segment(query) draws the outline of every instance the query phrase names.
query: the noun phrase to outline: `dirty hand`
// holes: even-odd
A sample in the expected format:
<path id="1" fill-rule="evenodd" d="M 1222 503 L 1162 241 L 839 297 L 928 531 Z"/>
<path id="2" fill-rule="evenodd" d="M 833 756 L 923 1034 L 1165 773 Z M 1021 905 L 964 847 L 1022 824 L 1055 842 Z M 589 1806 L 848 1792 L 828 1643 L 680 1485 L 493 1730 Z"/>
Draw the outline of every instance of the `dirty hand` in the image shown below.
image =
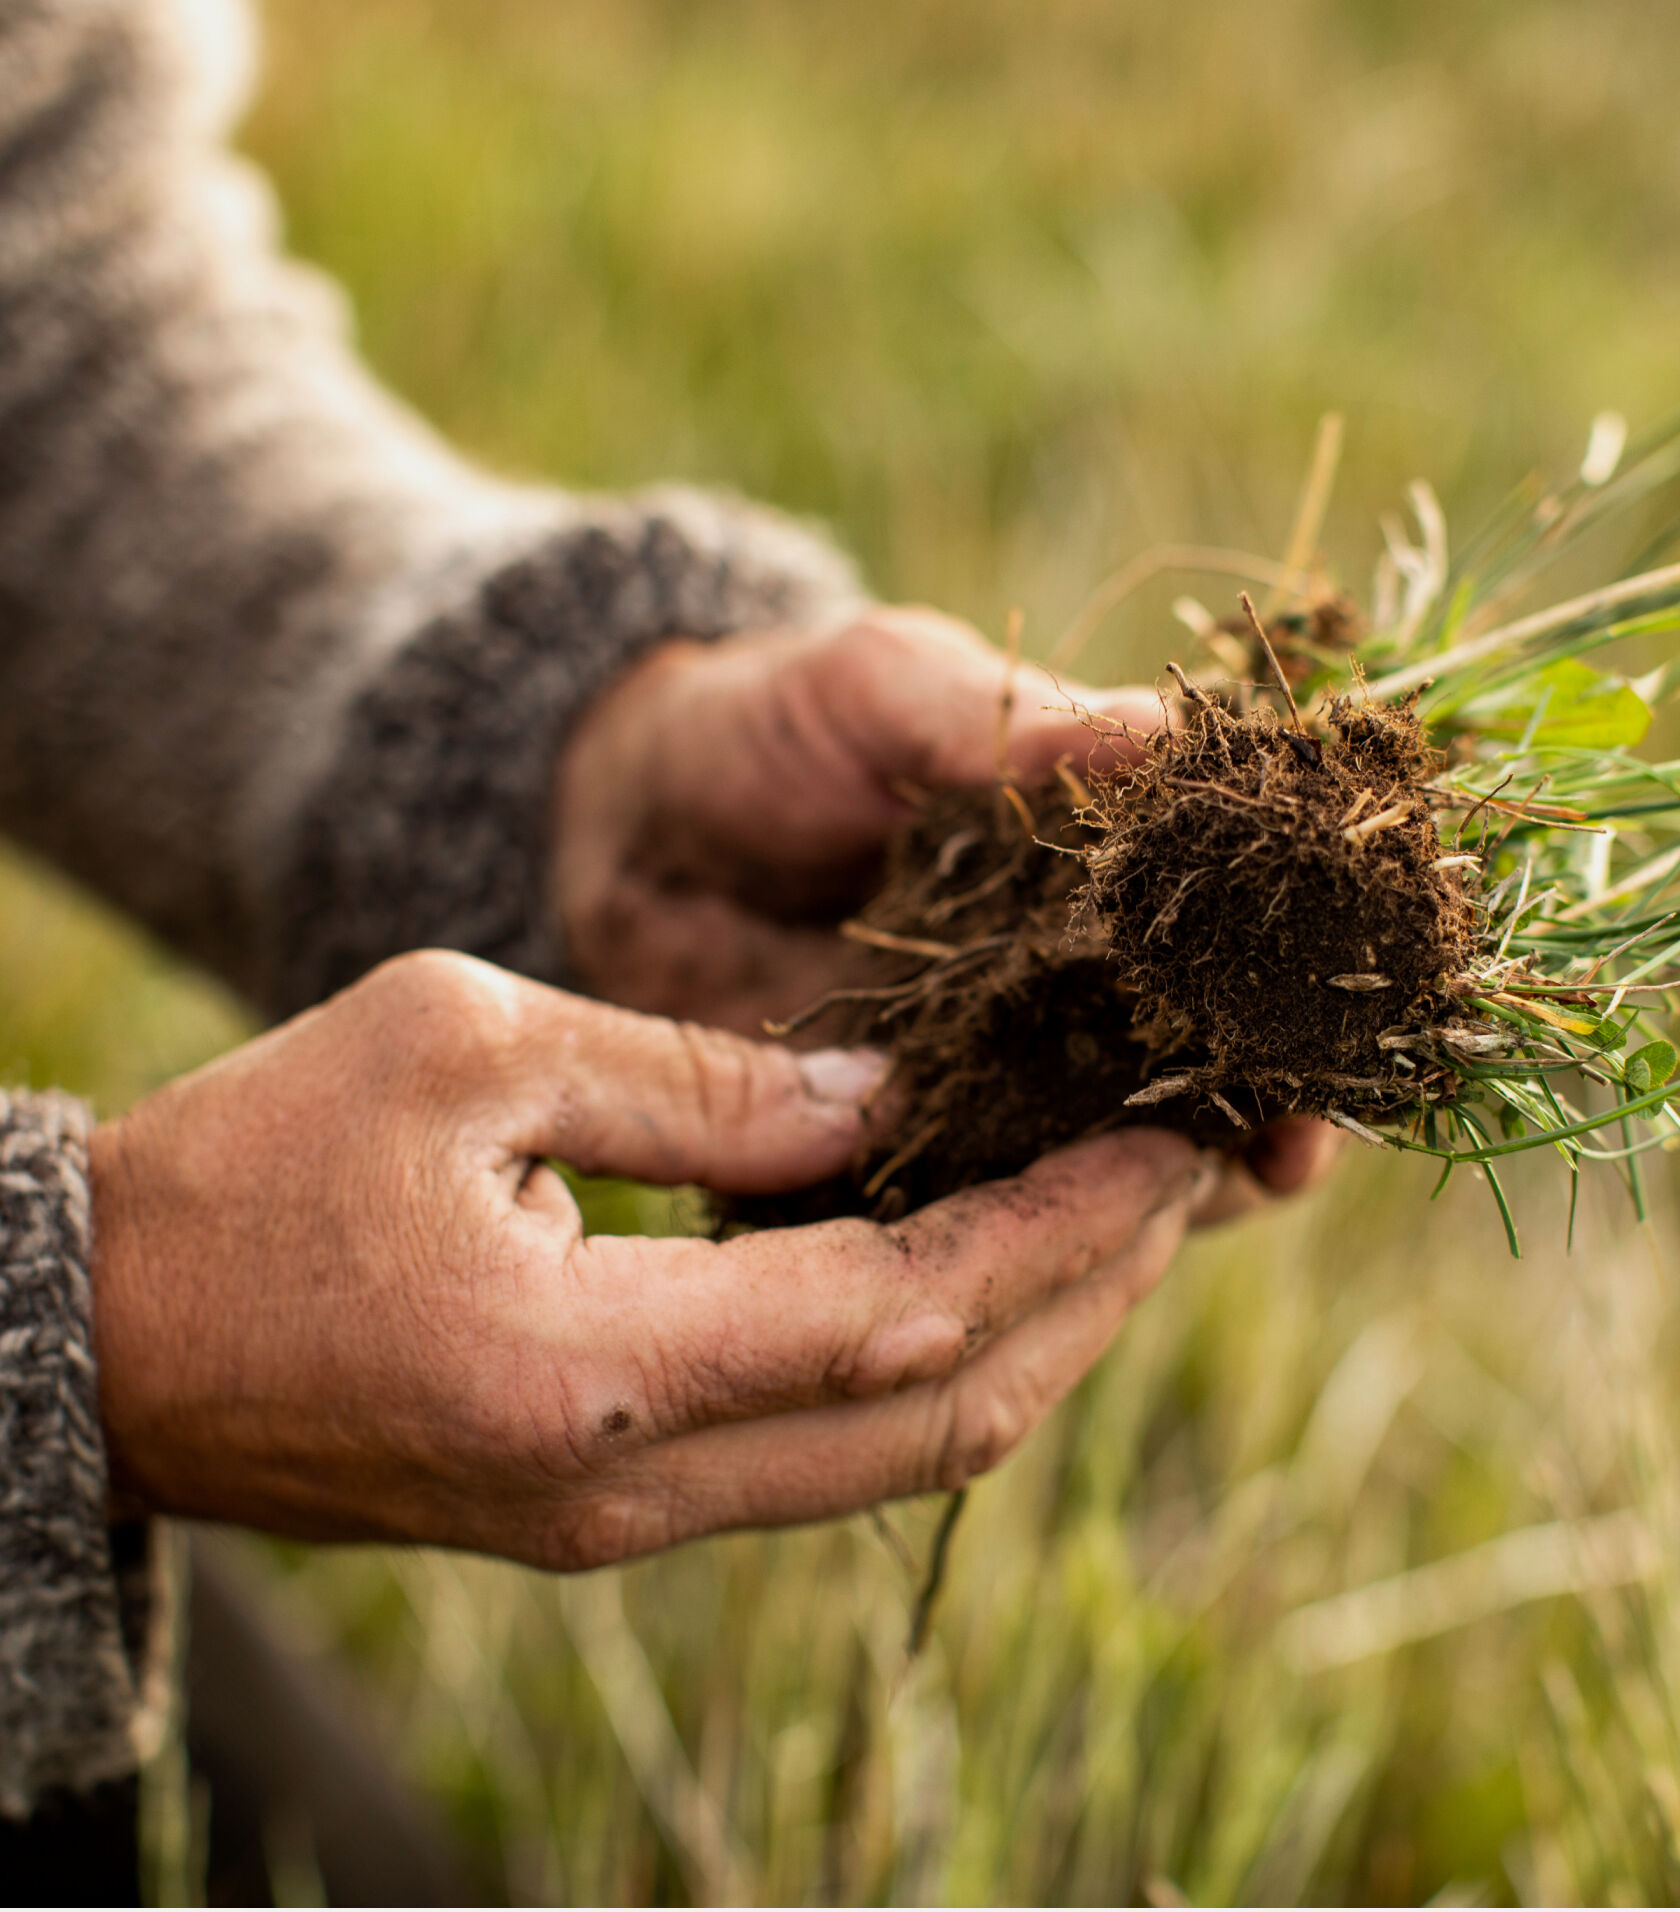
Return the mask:
<path id="1" fill-rule="evenodd" d="M 563 757 L 559 802 L 558 899 L 568 955 L 584 988 L 627 1005 L 756 1034 L 833 985 L 857 955 L 833 930 L 869 894 L 886 838 L 914 815 L 913 791 L 990 784 L 999 771 L 998 720 L 1009 672 L 1005 658 L 966 626 L 931 611 L 881 608 L 836 633 L 756 632 L 713 644 L 669 643 L 652 652 L 593 705 Z M 1146 731 L 1160 721 L 1160 704 L 1153 691 L 1096 692 L 1024 664 L 1017 669 L 1003 759 L 1014 777 L 1042 780 L 1064 754 L 1083 775 L 1092 756 L 1113 767 L 1120 722 Z M 1072 703 L 1097 711 L 1113 741 L 1100 741 Z"/>
<path id="2" fill-rule="evenodd" d="M 766 1018 L 784 1019 L 845 978 L 859 953 L 835 934 L 835 926 L 868 897 L 886 838 L 914 814 L 908 790 L 987 785 L 998 775 L 998 718 L 1009 674 L 1005 658 L 967 626 L 929 610 L 881 607 L 837 633 L 754 632 L 711 645 L 668 643 L 653 652 L 594 703 L 564 755 L 559 778 L 557 899 L 568 955 L 584 989 L 624 1005 L 758 1035 Z M 1145 733 L 1160 721 L 1162 704 L 1153 689 L 1097 690 L 1019 665 L 1001 757 L 1014 777 L 1042 780 L 1065 755 L 1082 775 L 1133 753 L 1123 732 Z M 1266 1189 L 1288 1193 L 1318 1176 L 1336 1148 L 1333 1130 L 1294 1120 L 1264 1131 L 1228 1180 L 1219 1219 L 1243 1211 Z"/>
<path id="3" fill-rule="evenodd" d="M 1065 1149 L 1014 1180 L 964 1192 L 891 1227 L 851 1219 L 734 1240 L 583 1238 L 578 1210 L 548 1157 L 595 1172 L 748 1193 L 792 1188 L 836 1172 L 854 1150 L 880 1064 L 864 1052 L 792 1052 L 571 997 L 458 956 L 427 952 L 391 962 L 339 997 L 154 1095 L 93 1136 L 95 1327 L 102 1411 L 114 1490 L 126 1506 L 236 1521 L 304 1538 L 375 1538 L 471 1547 L 554 1568 L 601 1565 L 717 1529 L 810 1520 L 965 1479 L 996 1462 L 1092 1364 L 1130 1307 L 1154 1284 L 1219 1172 L 1183 1138 L 1141 1129 Z"/>

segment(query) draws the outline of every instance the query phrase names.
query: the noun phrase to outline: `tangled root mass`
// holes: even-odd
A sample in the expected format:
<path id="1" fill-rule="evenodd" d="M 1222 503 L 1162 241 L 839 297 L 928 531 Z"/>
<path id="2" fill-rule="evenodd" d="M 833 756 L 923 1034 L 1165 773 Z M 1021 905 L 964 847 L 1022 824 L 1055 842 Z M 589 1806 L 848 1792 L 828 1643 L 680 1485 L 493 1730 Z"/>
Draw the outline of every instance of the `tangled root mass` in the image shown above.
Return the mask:
<path id="1" fill-rule="evenodd" d="M 1240 721 L 1209 704 L 1177 735 L 1160 743 L 1130 789 L 1108 787 L 1097 798 L 1104 831 L 1090 853 L 1084 910 L 1101 922 L 1150 1051 L 1159 1058 L 1189 1047 L 1205 1052 L 1197 1080 L 1261 1117 L 1278 1109 L 1319 1113 L 1357 1101 L 1368 1115 L 1410 1101 L 1410 1087 L 1381 1038 L 1446 1010 L 1439 987 L 1463 967 L 1473 944 L 1476 916 L 1457 869 L 1447 867 L 1425 786 L 1436 765 L 1412 713 L 1342 703 L 1334 707 L 1324 739 L 1284 729 L 1266 713 Z"/>
<path id="2" fill-rule="evenodd" d="M 788 1222 L 856 1212 L 888 1219 L 969 1184 L 1017 1172 L 1051 1148 L 1129 1122 L 1164 1123 L 1216 1140 L 1282 1113 L 1340 1113 L 1376 1121 L 1416 1100 L 1403 1038 L 1440 1020 L 1475 941 L 1478 912 L 1458 867 L 1446 866 L 1426 786 L 1438 766 L 1410 709 L 1336 703 L 1322 735 L 1285 727 L 1268 709 L 1238 718 L 1204 697 L 1185 720 L 1151 738 L 1142 760 L 1078 801 L 1060 784 L 1023 792 L 948 793 L 935 799 L 893 847 L 884 884 L 860 918 L 874 973 L 822 1006 L 837 1040 L 885 1044 L 894 1056 L 895 1118 L 846 1174 L 801 1195 L 742 1203 L 726 1220 Z"/>

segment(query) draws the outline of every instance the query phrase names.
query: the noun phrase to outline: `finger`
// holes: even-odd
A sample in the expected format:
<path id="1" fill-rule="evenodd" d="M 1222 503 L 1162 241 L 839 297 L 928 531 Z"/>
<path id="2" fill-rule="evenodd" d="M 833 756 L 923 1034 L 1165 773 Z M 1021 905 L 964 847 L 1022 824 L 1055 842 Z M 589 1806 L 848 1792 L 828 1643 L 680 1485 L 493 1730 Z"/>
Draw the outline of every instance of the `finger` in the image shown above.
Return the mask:
<path id="1" fill-rule="evenodd" d="M 1154 691 L 1100 691 L 1073 680 L 1059 681 L 1035 664 L 1015 665 L 970 629 L 931 610 L 884 608 L 862 620 L 805 659 L 805 668 L 820 677 L 821 704 L 853 754 L 889 783 L 903 781 L 931 787 L 984 785 L 1003 771 L 1029 779 L 1048 775 L 1064 755 L 1079 769 L 1111 767 L 1139 755 L 1141 738 L 1161 722 L 1161 707 Z M 1000 750 L 998 714 L 1009 712 Z"/>
<path id="2" fill-rule="evenodd" d="M 1241 1156 L 1227 1157 L 1216 1179 L 1205 1196 L 1199 1201 L 1191 1218 L 1191 1227 L 1198 1229 L 1220 1226 L 1242 1219 L 1269 1202 L 1268 1192 L 1246 1165 Z"/>
<path id="3" fill-rule="evenodd" d="M 807 1185 L 839 1172 L 866 1137 L 866 1105 L 882 1086 L 888 1064 L 874 1051 L 830 1049 L 797 1054 L 778 1045 L 589 1001 L 460 956 L 431 952 L 393 962 L 362 985 L 402 1038 L 395 1050 L 436 1081 L 424 1085 L 429 1100 L 458 1100 L 475 1116 L 501 1167 L 555 1155 L 587 1175 L 607 1174 L 666 1185 L 693 1182 L 730 1193 L 765 1193 Z"/>
<path id="4" fill-rule="evenodd" d="M 1323 1179 L 1341 1154 L 1346 1134 L 1329 1123 L 1302 1117 L 1289 1117 L 1268 1125 L 1244 1150 L 1244 1162 L 1268 1192 L 1280 1195 L 1296 1193 Z"/>
<path id="5" fill-rule="evenodd" d="M 1344 1135 L 1329 1124 L 1307 1118 L 1283 1118 L 1264 1129 L 1241 1150 L 1228 1155 L 1221 1173 L 1196 1208 L 1191 1225 L 1197 1228 L 1227 1225 L 1270 1205 L 1278 1197 L 1298 1193 L 1324 1178 L 1340 1153 Z"/>
<path id="6" fill-rule="evenodd" d="M 1003 774 L 1027 783 L 1049 779 L 1064 762 L 1081 775 L 1110 773 L 1141 758 L 1149 735 L 1160 727 L 1164 716 L 1163 702 L 1154 690 L 1137 686 L 1093 689 L 1075 681 L 1055 679 L 1037 666 L 1020 666 L 1008 683 L 1009 715 L 1002 754 Z M 990 759 L 983 781 L 989 781 L 999 773 L 995 734 Z"/>
<path id="7" fill-rule="evenodd" d="M 1068 1289 L 947 1378 L 929 1381 L 875 1402 L 824 1407 L 698 1432 L 647 1453 L 603 1483 L 581 1516 L 568 1519 L 569 1564 L 590 1565 L 643 1553 L 712 1531 L 823 1520 L 897 1497 L 961 1485 L 1000 1462 L 1098 1360 L 1127 1314 L 1158 1280 L 1179 1245 L 1193 1197 L 1187 1190 L 1152 1215 L 1095 1277 Z"/>
<path id="8" fill-rule="evenodd" d="M 1047 777 L 1064 755 L 1081 771 L 1137 754 L 1133 737 L 1160 722 L 1160 707 L 1152 692 L 1101 692 L 1024 664 L 1011 673 L 1006 658 L 967 627 L 932 611 L 883 607 L 835 634 L 756 636 L 665 659 L 646 701 L 659 720 L 659 741 L 647 770 L 676 829 L 697 835 L 684 851 L 704 863 L 706 819 L 753 819 L 756 834 L 785 880 L 796 870 L 832 869 L 871 849 L 914 812 L 903 787 L 985 786 L 999 770 L 998 720 L 1008 698 L 1009 719 L 1001 757 L 1015 775 Z"/>
<path id="9" fill-rule="evenodd" d="M 775 914 L 832 915 L 867 896 L 880 844 L 915 812 L 905 787 L 984 786 L 999 772 L 998 719 L 1009 699 L 1002 760 L 1011 774 L 1030 780 L 1049 776 L 1064 756 L 1082 773 L 1137 755 L 1141 735 L 1161 720 L 1154 692 L 1100 692 L 1023 664 L 1012 675 L 1004 657 L 968 628 L 930 611 L 883 608 L 836 633 L 751 633 L 707 647 L 664 645 L 638 667 L 635 697 L 609 700 L 606 728 L 590 732 L 595 753 L 568 753 L 567 813 L 575 818 L 599 806 L 599 764 L 635 764 L 639 810 L 660 822 L 657 840 L 635 842 L 633 859 L 657 877 L 679 868 L 692 886 L 739 890 Z M 565 894 L 588 890 L 592 860 L 614 837 L 611 817 L 594 830 L 567 835 L 573 870 Z"/>
<path id="10" fill-rule="evenodd" d="M 567 1440 L 573 1451 L 601 1446 L 601 1458 L 710 1425 L 821 1403 L 879 1396 L 950 1372 L 983 1345 L 1129 1248 L 1162 1209 L 1181 1207 L 1203 1176 L 1197 1153 L 1180 1137 L 1144 1131 L 1072 1147 L 1007 1181 L 961 1192 L 894 1226 L 849 1220 L 754 1234 L 721 1245 L 702 1241 L 595 1237 L 572 1249 L 564 1295 L 566 1344 L 624 1353 L 600 1360 L 570 1387 Z"/>

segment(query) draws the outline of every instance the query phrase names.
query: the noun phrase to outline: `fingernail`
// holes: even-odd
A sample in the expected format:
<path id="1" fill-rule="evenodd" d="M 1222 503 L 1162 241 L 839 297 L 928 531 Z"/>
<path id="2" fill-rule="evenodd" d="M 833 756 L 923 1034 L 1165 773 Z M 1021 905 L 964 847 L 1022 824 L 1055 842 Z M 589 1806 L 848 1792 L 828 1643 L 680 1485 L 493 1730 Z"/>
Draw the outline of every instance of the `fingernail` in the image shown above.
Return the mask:
<path id="1" fill-rule="evenodd" d="M 878 1051 L 867 1049 L 826 1049 L 800 1056 L 799 1067 L 808 1091 L 814 1100 L 836 1103 L 861 1104 L 883 1084 L 889 1068 L 888 1058 Z"/>

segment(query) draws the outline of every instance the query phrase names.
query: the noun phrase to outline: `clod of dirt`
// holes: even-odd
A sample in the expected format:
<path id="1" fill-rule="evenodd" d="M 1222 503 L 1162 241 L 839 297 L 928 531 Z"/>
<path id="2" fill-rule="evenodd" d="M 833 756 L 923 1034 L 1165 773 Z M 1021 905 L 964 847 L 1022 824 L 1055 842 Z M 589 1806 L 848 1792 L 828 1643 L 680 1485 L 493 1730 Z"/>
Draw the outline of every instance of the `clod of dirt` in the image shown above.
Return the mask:
<path id="1" fill-rule="evenodd" d="M 1196 692 L 1189 713 L 1149 740 L 1139 763 L 1085 792 L 1073 778 L 1045 788 L 939 795 L 893 845 L 884 884 L 849 932 L 869 950 L 874 974 L 804 1012 L 833 1040 L 882 1044 L 893 1054 L 892 1117 L 847 1174 L 800 1194 L 736 1203 L 724 1222 L 785 1223 L 859 1212 L 887 1220 L 969 1184 L 1017 1172 L 1054 1147 L 1120 1124 L 1148 1121 L 1227 1141 L 1278 1113 L 1338 1113 L 1371 1122 L 1415 1102 L 1418 1088 L 1401 1041 L 1451 1012 L 1451 982 L 1471 954 L 1479 916 L 1458 868 L 1445 868 L 1427 786 L 1438 765 L 1410 708 L 1335 703 L 1320 734 L 1284 724 L 1267 708 L 1239 718 Z"/>
<path id="2" fill-rule="evenodd" d="M 1242 721 L 1207 703 L 1178 734 L 1159 742 L 1130 788 L 1101 788 L 1095 805 L 1105 830 L 1087 856 L 1090 879 L 1081 914 L 1101 925 L 1153 1055 L 1196 1045 L 1207 1052 L 1196 1081 L 1255 1118 L 1277 1109 L 1318 1113 L 1356 1103 L 1369 1116 L 1413 1100 L 1413 1081 L 1382 1037 L 1451 1009 L 1440 990 L 1470 956 L 1477 918 L 1458 869 L 1437 867 L 1443 854 L 1425 785 L 1437 766 L 1410 708 L 1376 708 L 1339 700 L 1322 739 L 1284 727 L 1266 710 Z"/>

